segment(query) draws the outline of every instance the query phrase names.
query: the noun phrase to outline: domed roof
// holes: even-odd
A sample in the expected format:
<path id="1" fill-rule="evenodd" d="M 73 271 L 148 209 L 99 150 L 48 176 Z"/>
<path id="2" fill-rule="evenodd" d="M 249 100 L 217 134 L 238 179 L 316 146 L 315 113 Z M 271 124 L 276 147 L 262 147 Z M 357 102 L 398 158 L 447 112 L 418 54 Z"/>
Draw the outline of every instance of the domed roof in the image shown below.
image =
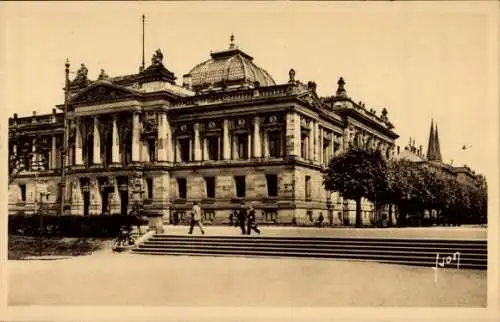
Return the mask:
<path id="1" fill-rule="evenodd" d="M 268 72 L 253 63 L 253 58 L 236 47 L 234 43 L 234 36 L 231 36 L 231 44 L 228 50 L 212 53 L 210 59 L 195 66 L 186 76 L 190 76 L 191 79 L 190 84 L 193 90 L 198 91 L 202 91 L 206 89 L 216 89 L 238 87 L 254 87 L 256 82 L 261 86 L 270 86 L 277 85 Z"/>

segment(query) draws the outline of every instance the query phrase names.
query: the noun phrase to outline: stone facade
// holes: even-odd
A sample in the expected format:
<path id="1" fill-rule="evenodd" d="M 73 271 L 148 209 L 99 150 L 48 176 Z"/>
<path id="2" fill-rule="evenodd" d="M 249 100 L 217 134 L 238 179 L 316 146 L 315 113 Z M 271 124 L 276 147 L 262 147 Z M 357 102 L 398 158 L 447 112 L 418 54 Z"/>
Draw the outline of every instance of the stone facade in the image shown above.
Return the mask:
<path id="1" fill-rule="evenodd" d="M 252 63 L 252 68 L 262 77 L 254 79 L 230 64 L 235 56 L 244 61 L 253 59 L 234 46 L 227 51 L 211 54 L 214 60 L 227 60 L 226 73 L 211 72 L 207 74 L 222 77 L 207 85 L 202 82 L 205 76 L 195 68 L 184 76 L 184 86 L 176 85 L 174 75 L 163 65 L 161 52 L 156 52 L 151 66 L 137 74 L 112 78 L 101 76 L 95 81 L 88 80 L 84 66 L 79 70 L 77 78 L 71 82 L 67 113 L 69 139 L 67 188 L 65 192 L 70 214 L 77 215 L 123 214 L 131 212 L 135 203 L 142 204 L 146 212 L 160 214 L 167 221 L 185 222 L 194 201 L 201 203 L 206 223 L 227 223 L 232 212 L 243 203 L 252 203 L 261 223 L 312 225 L 321 213 L 329 225 L 354 224 L 354 202 L 342 199 L 338 194 L 325 191 L 322 184 L 322 174 L 331 158 L 353 145 L 364 145 L 380 149 L 387 158 L 394 154 L 394 141 L 398 136 L 393 131 L 385 110 L 380 116 L 348 97 L 341 78 L 336 95 L 318 98 L 315 82 L 303 83 L 295 79 L 295 72 L 291 69 L 289 83 L 276 84 L 268 74 Z M 16 114 L 9 121 L 11 173 L 9 188 L 10 213 L 33 211 L 35 182 L 47 181 L 52 188 L 46 204 L 56 209 L 61 194 L 58 188 L 62 161 L 63 113 L 19 118 Z M 372 205 L 363 200 L 364 221 L 369 222 Z M 189 76 L 196 73 L 196 92 Z M 45 141 L 37 140 L 41 136 L 46 137 Z M 261 78 L 266 84 L 258 83 Z"/>

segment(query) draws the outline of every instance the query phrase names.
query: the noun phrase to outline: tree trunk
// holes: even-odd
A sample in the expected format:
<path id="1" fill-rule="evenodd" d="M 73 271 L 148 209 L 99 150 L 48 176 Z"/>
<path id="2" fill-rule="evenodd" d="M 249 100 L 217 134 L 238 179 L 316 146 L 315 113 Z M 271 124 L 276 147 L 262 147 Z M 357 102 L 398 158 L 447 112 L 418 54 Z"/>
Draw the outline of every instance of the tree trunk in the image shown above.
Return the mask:
<path id="1" fill-rule="evenodd" d="M 361 198 L 357 198 L 356 201 L 356 218 L 355 227 L 361 227 L 362 222 L 361 211 Z"/>

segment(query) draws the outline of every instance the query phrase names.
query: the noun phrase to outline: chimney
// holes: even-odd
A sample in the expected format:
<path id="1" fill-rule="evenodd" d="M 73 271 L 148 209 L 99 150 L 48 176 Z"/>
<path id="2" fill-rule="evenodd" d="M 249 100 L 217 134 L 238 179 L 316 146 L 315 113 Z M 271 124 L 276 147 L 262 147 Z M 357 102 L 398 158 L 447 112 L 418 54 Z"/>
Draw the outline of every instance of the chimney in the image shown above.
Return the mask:
<path id="1" fill-rule="evenodd" d="M 185 74 L 183 77 L 183 87 L 190 90 L 192 89 L 192 76 L 189 74 Z"/>
<path id="2" fill-rule="evenodd" d="M 419 156 L 422 156 L 422 150 L 423 146 L 421 145 L 419 145 L 419 154 L 418 152 Z"/>
<path id="3" fill-rule="evenodd" d="M 400 154 L 400 146 L 397 146 L 397 154 Z"/>

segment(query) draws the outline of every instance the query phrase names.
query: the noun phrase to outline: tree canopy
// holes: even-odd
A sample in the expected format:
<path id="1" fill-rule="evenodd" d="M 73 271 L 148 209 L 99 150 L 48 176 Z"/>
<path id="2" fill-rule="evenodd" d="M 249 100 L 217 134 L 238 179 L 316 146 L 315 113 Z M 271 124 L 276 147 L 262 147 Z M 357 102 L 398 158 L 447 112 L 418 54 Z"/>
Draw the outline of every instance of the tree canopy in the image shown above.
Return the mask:
<path id="1" fill-rule="evenodd" d="M 333 158 L 323 176 L 323 184 L 326 190 L 338 193 L 345 198 L 356 200 L 356 227 L 361 225 L 360 199 L 365 198 L 377 204 L 392 204 L 397 206 L 399 215 L 397 219 L 400 225 L 406 225 L 407 215 L 419 214 L 424 221 L 424 213 L 433 210 L 437 212 L 439 221 L 444 224 L 479 223 L 486 223 L 487 199 L 487 189 L 485 177 L 479 175 L 476 185 L 458 181 L 456 177 L 448 175 L 442 170 L 424 162 L 415 162 L 405 159 L 397 159 L 385 160 L 379 151 L 370 150 L 363 148 L 355 147 Z"/>

